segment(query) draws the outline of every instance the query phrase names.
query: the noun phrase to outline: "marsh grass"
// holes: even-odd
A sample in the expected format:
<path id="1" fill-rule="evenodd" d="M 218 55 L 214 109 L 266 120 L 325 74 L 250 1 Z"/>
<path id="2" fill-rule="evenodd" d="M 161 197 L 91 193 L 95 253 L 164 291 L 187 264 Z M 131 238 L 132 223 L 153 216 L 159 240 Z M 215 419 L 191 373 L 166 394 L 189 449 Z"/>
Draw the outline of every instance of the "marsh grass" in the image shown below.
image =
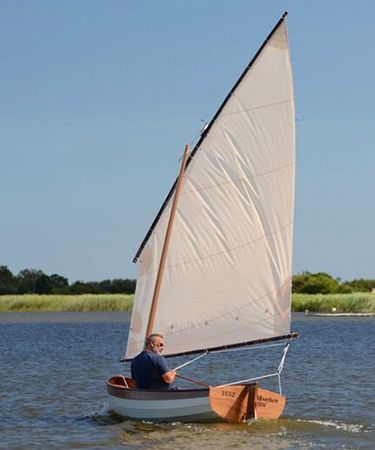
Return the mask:
<path id="1" fill-rule="evenodd" d="M 311 312 L 332 312 L 332 308 L 336 308 L 336 313 L 375 313 L 375 293 L 353 293 L 349 294 L 331 294 L 323 295 L 319 294 L 315 295 L 299 294 L 293 294 L 293 301 L 292 310 L 295 312 L 308 310 Z"/>
<path id="2" fill-rule="evenodd" d="M 0 312 L 23 312 L 27 311 L 31 312 L 62 311 L 79 312 L 112 311 L 131 311 L 133 304 L 133 295 L 117 294 L 101 294 L 93 295 L 89 294 L 81 295 L 43 295 L 27 294 L 25 295 L 8 295 L 0 296 Z"/>
<path id="3" fill-rule="evenodd" d="M 32 312 L 65 311 L 73 312 L 126 311 L 131 311 L 133 304 L 134 295 L 114 294 L 58 295 L 43 295 L 27 294 L 25 295 L 8 295 L 0 296 L 0 312 L 23 312 L 27 311 Z M 312 312 L 331 312 L 332 308 L 336 308 L 336 312 L 353 313 L 375 313 L 375 293 L 355 293 L 351 294 L 340 294 L 320 295 L 294 294 L 293 299 L 292 310 L 296 312 L 308 310 Z"/>

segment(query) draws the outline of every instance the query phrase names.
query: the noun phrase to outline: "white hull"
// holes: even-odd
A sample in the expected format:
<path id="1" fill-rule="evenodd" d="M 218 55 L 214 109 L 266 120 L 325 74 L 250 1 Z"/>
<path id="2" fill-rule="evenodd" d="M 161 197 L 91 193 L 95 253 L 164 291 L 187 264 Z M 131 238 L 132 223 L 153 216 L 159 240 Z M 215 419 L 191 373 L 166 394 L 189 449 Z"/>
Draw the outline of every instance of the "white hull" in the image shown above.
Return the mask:
<path id="1" fill-rule="evenodd" d="M 203 422 L 212 421 L 219 421 L 223 419 L 212 410 L 209 397 L 209 389 L 187 389 L 164 391 L 142 390 L 125 387 L 123 384 L 124 377 L 119 376 L 112 379 L 107 383 L 107 387 L 109 395 L 109 405 L 112 412 L 122 417 L 140 420 L 163 421 L 163 422 L 172 421 L 190 422 L 195 421 Z M 132 382 L 129 378 L 125 382 Z"/>
<path id="2" fill-rule="evenodd" d="M 145 338 L 156 332 L 165 337 L 165 357 L 208 353 L 296 337 L 290 333 L 290 321 L 295 170 L 295 119 L 293 81 L 287 32 L 284 14 L 247 66 L 211 120 L 204 129 L 190 155 L 186 146 L 179 176 L 169 193 L 139 249 L 134 260 L 140 263 L 127 346 L 123 361 L 132 361 L 144 348 Z M 203 389 L 186 389 L 165 391 L 138 389 L 133 380 L 118 375 L 107 382 L 111 410 L 122 417 L 147 420 L 172 421 L 223 421 L 241 423 L 259 418 L 276 419 L 282 414 L 287 399 L 280 394 L 262 389 L 250 380 L 239 381 L 231 385 L 207 386 Z M 267 376 L 279 376 L 287 350 L 286 345 L 278 372 Z"/>
<path id="3" fill-rule="evenodd" d="M 208 396 L 196 398 L 188 399 L 152 400 L 132 400 L 109 396 L 110 410 L 121 417 L 139 420 L 161 421 L 166 422 L 170 421 L 189 422 L 198 422 L 219 421 L 223 419 L 213 412 L 211 408 Z"/>
<path id="4" fill-rule="evenodd" d="M 248 384 L 198 389 L 180 389 L 168 391 L 136 389 L 134 385 L 134 381 L 119 374 L 107 382 L 110 410 L 119 416 L 136 420 L 194 422 L 249 422 L 259 418 L 279 418 L 284 408 L 286 399 L 278 394 L 258 388 L 255 384 L 249 385 Z"/>

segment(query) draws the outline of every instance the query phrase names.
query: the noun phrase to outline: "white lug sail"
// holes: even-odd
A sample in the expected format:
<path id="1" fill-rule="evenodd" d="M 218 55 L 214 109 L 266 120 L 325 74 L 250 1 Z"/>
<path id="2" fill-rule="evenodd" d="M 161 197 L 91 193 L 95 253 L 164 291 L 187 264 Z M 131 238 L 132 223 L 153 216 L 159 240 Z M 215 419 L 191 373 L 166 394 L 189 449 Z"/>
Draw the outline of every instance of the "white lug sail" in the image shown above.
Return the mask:
<path id="1" fill-rule="evenodd" d="M 282 20 L 221 110 L 187 167 L 167 259 L 153 331 L 164 335 L 168 355 L 214 348 L 281 336 L 290 332 L 292 246 L 294 213 L 295 132 L 293 82 L 286 23 Z M 142 350 L 161 252 L 173 197 L 163 211 L 143 249 L 139 259 L 140 265 L 128 342 L 125 357 L 131 359 Z"/>

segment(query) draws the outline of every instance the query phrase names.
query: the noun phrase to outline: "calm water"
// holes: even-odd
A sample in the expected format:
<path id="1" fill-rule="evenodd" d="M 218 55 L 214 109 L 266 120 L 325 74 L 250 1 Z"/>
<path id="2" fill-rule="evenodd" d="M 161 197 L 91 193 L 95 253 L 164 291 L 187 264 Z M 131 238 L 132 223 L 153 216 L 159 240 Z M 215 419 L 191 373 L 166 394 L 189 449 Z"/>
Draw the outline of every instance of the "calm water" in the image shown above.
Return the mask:
<path id="1" fill-rule="evenodd" d="M 375 449 L 375 318 L 325 318 L 293 316 L 293 329 L 301 331 L 302 337 L 293 343 L 287 357 L 283 373 L 283 391 L 290 399 L 284 417 L 279 421 L 237 425 L 229 424 L 159 424 L 117 420 L 109 414 L 104 381 L 111 375 L 123 372 L 125 368 L 118 361 L 124 345 L 129 319 L 125 313 L 0 313 L 1 354 L 0 359 L 0 449 L 119 449 L 228 449 Z M 215 383 L 233 380 L 232 370 L 236 368 L 238 379 L 259 375 L 260 369 L 255 357 L 274 363 L 265 370 L 271 371 L 279 364 L 280 347 L 258 352 L 250 351 L 208 356 L 181 373 Z M 171 367 L 180 361 L 171 361 Z"/>

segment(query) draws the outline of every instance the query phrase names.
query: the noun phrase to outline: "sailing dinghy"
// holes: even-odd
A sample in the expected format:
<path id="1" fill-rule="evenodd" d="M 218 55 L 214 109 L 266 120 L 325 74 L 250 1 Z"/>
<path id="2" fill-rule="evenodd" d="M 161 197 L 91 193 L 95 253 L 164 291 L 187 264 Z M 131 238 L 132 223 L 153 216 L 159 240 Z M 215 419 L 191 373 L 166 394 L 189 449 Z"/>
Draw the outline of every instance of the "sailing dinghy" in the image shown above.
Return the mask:
<path id="1" fill-rule="evenodd" d="M 215 386 L 199 382 L 197 388 L 172 390 L 138 390 L 133 380 L 122 375 L 113 376 L 107 383 L 111 412 L 126 418 L 159 421 L 219 421 L 242 422 L 262 418 L 277 418 L 282 414 L 286 401 L 281 391 L 280 376 L 290 342 L 299 334 L 290 332 L 291 310 L 291 270 L 294 212 L 295 160 L 295 131 L 293 83 L 285 12 L 230 92 L 190 153 L 186 146 L 179 176 L 170 191 L 135 257 L 139 270 L 127 346 L 123 361 L 130 361 L 143 350 L 145 338 L 152 333 L 160 333 L 165 339 L 165 357 L 199 354 L 193 359 L 174 370 L 179 370 L 187 364 L 211 353 L 259 345 L 284 345 L 280 365 L 274 373 Z M 278 378 L 279 393 L 262 389 L 258 383 L 260 378 Z"/>

